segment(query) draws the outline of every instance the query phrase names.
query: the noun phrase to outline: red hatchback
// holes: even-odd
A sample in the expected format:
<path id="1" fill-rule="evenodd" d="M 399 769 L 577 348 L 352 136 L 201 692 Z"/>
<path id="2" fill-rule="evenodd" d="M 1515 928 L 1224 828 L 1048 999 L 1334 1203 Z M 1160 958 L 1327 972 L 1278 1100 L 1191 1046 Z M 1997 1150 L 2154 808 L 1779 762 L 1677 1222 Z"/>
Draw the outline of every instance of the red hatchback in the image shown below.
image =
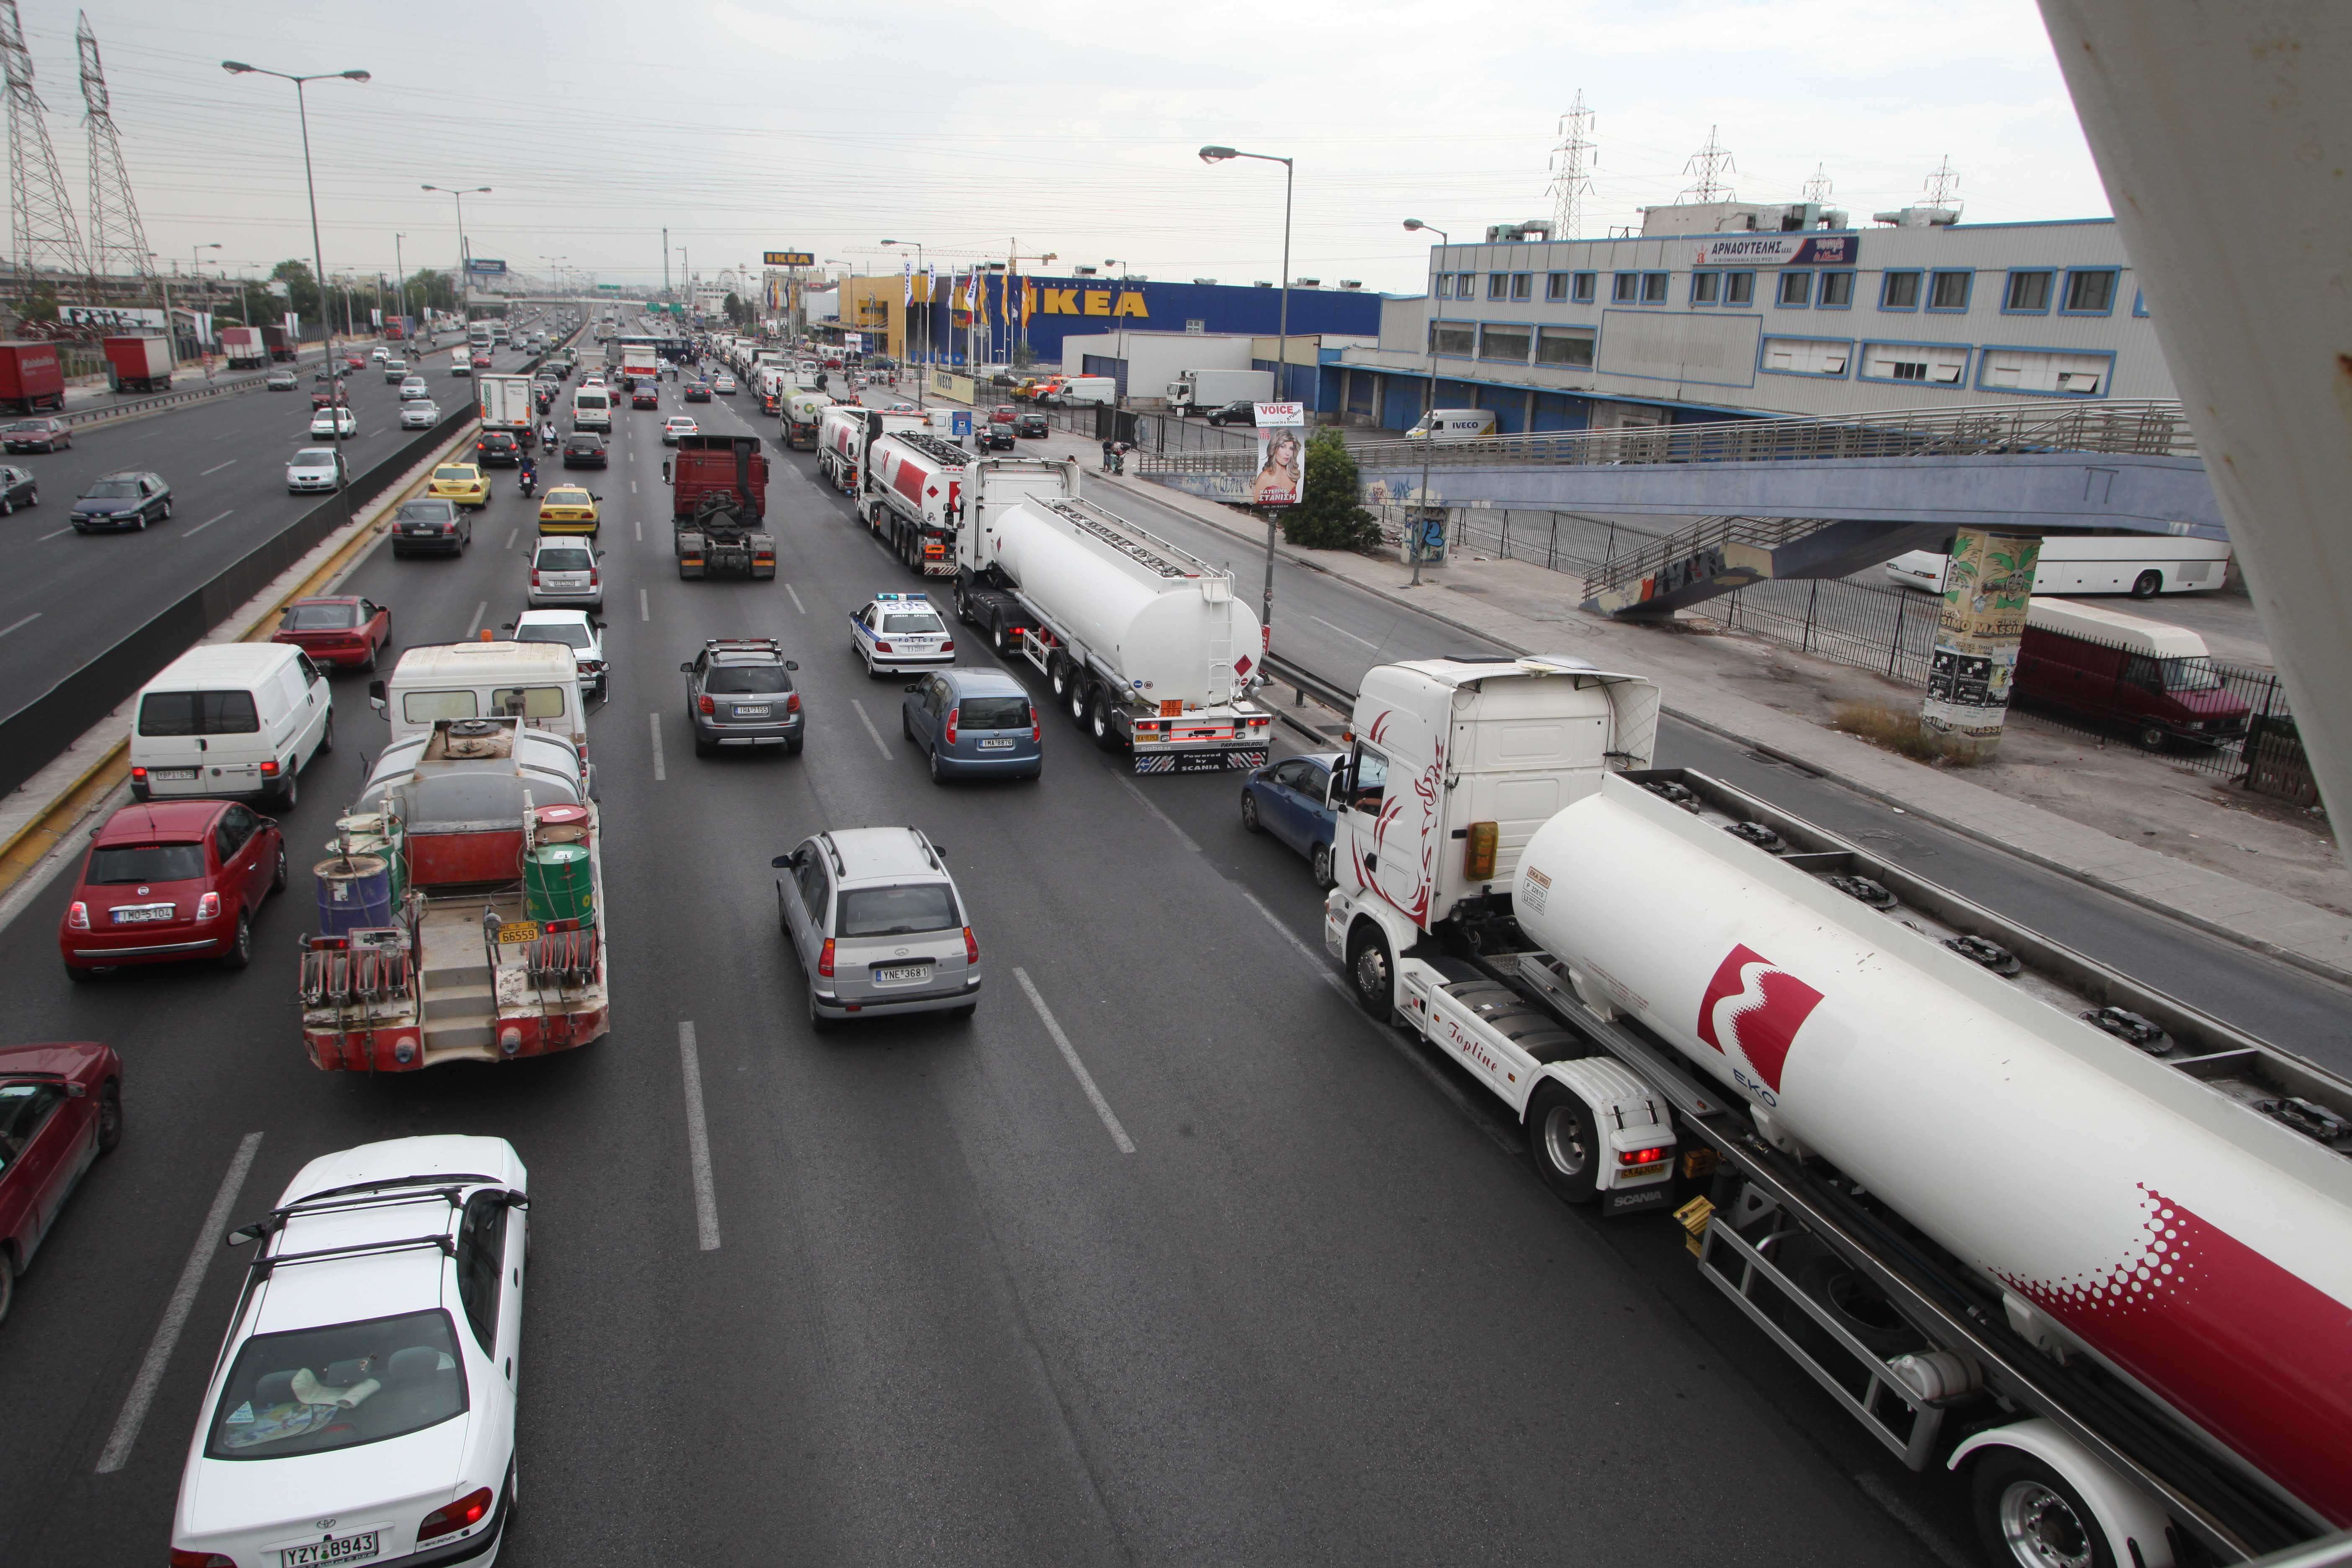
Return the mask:
<path id="1" fill-rule="evenodd" d="M 0 1321 L 5 1321 L 13 1302 L 16 1281 L 53 1226 L 68 1195 L 97 1158 L 117 1146 L 123 1126 L 120 1092 L 121 1065 L 116 1051 L 102 1043 L 82 1042 L 0 1047 Z"/>
<path id="2" fill-rule="evenodd" d="M 96 834 L 59 928 L 60 953 L 69 977 L 79 983 L 112 967 L 214 956 L 226 968 L 243 968 L 251 959 L 251 920 L 268 896 L 287 885 L 287 860 L 278 823 L 235 801 L 187 800 L 121 806 Z"/>
<path id="3" fill-rule="evenodd" d="M 298 600 L 287 606 L 279 626 L 269 640 L 301 647 L 316 664 L 346 666 L 367 670 L 375 669 L 379 655 L 388 645 L 391 624 L 390 611 L 361 596 L 321 596 Z"/>

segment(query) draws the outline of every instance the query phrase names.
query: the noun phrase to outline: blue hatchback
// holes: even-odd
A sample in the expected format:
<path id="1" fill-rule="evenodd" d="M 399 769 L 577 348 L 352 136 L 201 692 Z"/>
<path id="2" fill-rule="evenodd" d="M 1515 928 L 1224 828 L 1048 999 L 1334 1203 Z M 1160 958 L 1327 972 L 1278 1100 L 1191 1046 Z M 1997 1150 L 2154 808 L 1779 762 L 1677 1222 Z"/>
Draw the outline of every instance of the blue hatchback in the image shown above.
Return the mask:
<path id="1" fill-rule="evenodd" d="M 1001 669 L 950 667 L 906 686 L 902 701 L 902 733 L 927 757 L 931 779 L 940 784 L 958 776 L 1008 776 L 1035 780 L 1042 772 L 1042 733 L 1036 711 L 1024 687 Z"/>
<path id="2" fill-rule="evenodd" d="M 1257 770 L 1245 781 L 1241 801 L 1243 825 L 1251 832 L 1268 832 L 1307 858 L 1316 887 L 1328 890 L 1335 882 L 1332 857 L 1336 818 L 1333 782 L 1347 756 L 1343 752 L 1298 755 Z"/>

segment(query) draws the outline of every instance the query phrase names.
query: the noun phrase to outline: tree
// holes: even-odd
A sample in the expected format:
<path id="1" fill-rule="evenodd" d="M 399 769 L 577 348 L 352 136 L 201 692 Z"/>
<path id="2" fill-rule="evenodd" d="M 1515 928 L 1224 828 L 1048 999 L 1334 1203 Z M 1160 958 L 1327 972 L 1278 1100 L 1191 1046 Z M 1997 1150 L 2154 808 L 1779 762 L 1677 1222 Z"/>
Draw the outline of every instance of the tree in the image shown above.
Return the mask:
<path id="1" fill-rule="evenodd" d="M 751 314 L 736 292 L 730 291 L 724 296 L 722 309 L 725 318 L 730 325 L 740 327 L 746 324 Z"/>
<path id="2" fill-rule="evenodd" d="M 1360 504 L 1360 488 L 1358 467 L 1337 427 L 1328 426 L 1315 431 L 1307 443 L 1305 480 L 1300 503 L 1282 510 L 1281 523 L 1286 542 L 1305 547 L 1363 551 L 1376 547 L 1381 541 L 1377 519 Z"/>
<path id="3" fill-rule="evenodd" d="M 289 290 L 287 308 L 296 312 L 306 324 L 318 324 L 323 320 L 320 312 L 320 293 L 310 263 L 291 258 L 278 263 L 270 271 L 270 279 L 286 284 Z"/>
<path id="4" fill-rule="evenodd" d="M 406 280 L 406 293 L 412 311 L 420 314 L 427 309 L 454 313 L 457 308 L 458 293 L 452 277 L 445 271 L 428 268 L 417 269 Z"/>

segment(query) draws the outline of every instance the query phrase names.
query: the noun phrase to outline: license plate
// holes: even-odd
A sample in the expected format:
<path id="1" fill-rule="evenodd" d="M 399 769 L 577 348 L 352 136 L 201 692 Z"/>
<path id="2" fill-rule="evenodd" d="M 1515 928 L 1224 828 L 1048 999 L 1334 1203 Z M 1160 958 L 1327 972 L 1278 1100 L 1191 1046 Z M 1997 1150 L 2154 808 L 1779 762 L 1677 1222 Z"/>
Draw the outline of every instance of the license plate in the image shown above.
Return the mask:
<path id="1" fill-rule="evenodd" d="M 523 945 L 537 942 L 541 935 L 540 924 L 535 921 L 510 921 L 500 924 L 498 934 L 498 942 L 502 945 Z"/>
<path id="2" fill-rule="evenodd" d="M 733 710 L 734 716 L 738 718 L 763 718 L 770 715 L 770 708 L 766 705 L 737 705 Z"/>
<path id="3" fill-rule="evenodd" d="M 872 972 L 872 978 L 876 984 L 889 984 L 919 981 L 927 977 L 930 967 L 925 964 L 877 967 Z"/>
<path id="4" fill-rule="evenodd" d="M 1012 739 L 987 739 L 980 741 L 979 745 L 982 750 L 1003 750 L 1013 748 L 1014 742 Z"/>
<path id="5" fill-rule="evenodd" d="M 199 770 L 192 768 L 152 769 L 151 777 L 157 782 L 194 782 L 198 776 Z"/>
<path id="6" fill-rule="evenodd" d="M 119 924 L 138 923 L 168 921 L 173 916 L 175 905 L 168 904 L 116 908 L 111 911 L 114 921 Z"/>
<path id="7" fill-rule="evenodd" d="M 315 1568 L 319 1565 L 353 1563 L 373 1560 L 380 1555 L 382 1530 L 378 1528 L 342 1537 L 328 1536 L 318 1542 L 279 1548 L 280 1568 Z"/>

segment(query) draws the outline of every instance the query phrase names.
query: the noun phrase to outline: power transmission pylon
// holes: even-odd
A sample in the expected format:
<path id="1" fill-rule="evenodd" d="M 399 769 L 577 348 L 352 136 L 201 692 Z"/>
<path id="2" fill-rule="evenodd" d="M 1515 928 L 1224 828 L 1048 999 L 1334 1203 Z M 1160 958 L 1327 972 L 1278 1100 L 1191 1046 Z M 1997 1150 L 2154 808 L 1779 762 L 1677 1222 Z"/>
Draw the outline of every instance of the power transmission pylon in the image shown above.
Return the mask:
<path id="1" fill-rule="evenodd" d="M 91 271 L 102 279 L 119 270 L 131 276 L 146 277 L 153 271 L 148 246 L 111 112 L 99 47 L 86 13 L 80 14 L 77 29 L 81 93 L 85 100 L 89 153 L 89 258 Z"/>
<path id="2" fill-rule="evenodd" d="M 1832 182 L 1826 174 L 1825 163 L 1818 163 L 1814 174 L 1805 184 L 1802 190 L 1803 198 L 1807 203 L 1818 205 L 1827 203 L 1832 191 Z"/>
<path id="3" fill-rule="evenodd" d="M 1928 203 L 1933 206 L 1957 209 L 1958 204 L 1956 199 L 1960 175 L 1952 168 L 1948 153 L 1942 160 L 1937 168 L 1930 173 L 1924 184 Z"/>
<path id="4" fill-rule="evenodd" d="M 1702 203 L 1736 199 L 1736 191 L 1724 182 L 1723 176 L 1736 171 L 1733 154 L 1720 145 L 1717 127 L 1711 125 L 1707 142 L 1686 164 L 1685 173 L 1696 174 L 1697 183 L 1681 193 L 1682 198 Z"/>
<path id="5" fill-rule="evenodd" d="M 1587 172 L 1588 164 L 1597 165 L 1597 144 L 1591 140 L 1594 114 L 1585 104 L 1583 91 L 1579 89 L 1570 110 L 1559 119 L 1560 141 L 1553 153 L 1554 239 L 1576 238 L 1580 231 L 1584 199 L 1591 194 L 1591 181 Z"/>
<path id="6" fill-rule="evenodd" d="M 0 68 L 5 68 L 9 140 L 12 257 L 22 284 L 29 288 L 44 266 L 80 281 L 90 275 L 79 232 L 46 124 L 46 111 L 34 88 L 34 68 L 24 37 L 15 0 L 0 0 Z"/>

